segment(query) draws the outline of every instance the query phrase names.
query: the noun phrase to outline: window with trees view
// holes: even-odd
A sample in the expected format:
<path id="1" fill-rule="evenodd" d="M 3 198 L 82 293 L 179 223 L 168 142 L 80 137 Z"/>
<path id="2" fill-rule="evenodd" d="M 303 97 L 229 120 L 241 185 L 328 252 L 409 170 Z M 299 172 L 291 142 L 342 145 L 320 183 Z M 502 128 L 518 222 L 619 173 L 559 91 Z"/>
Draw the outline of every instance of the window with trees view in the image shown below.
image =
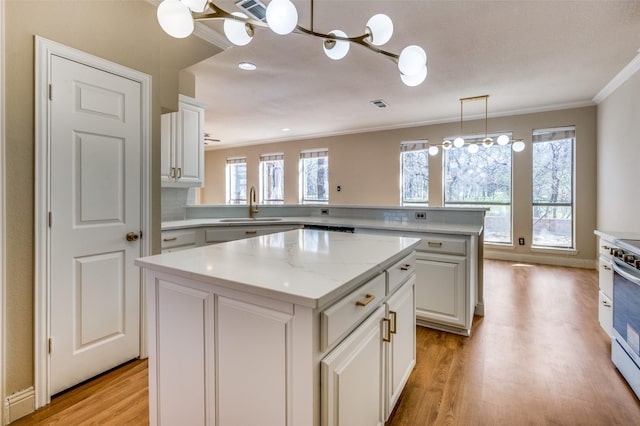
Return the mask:
<path id="1" fill-rule="evenodd" d="M 264 204 L 280 204 L 284 203 L 284 154 L 267 154 L 260 156 L 260 202 Z"/>
<path id="2" fill-rule="evenodd" d="M 428 204 L 428 143 L 420 141 L 418 142 L 402 142 L 400 147 L 401 149 L 401 201 L 402 205 Z"/>
<path id="3" fill-rule="evenodd" d="M 303 151 L 300 155 L 300 176 L 301 198 L 301 203 L 305 204 L 316 203 L 328 203 L 329 193 L 328 170 L 328 150 Z"/>
<path id="4" fill-rule="evenodd" d="M 481 142 L 484 136 L 476 138 L 465 138 L 465 142 L 480 143 L 479 151 L 475 153 L 470 153 L 466 145 L 462 148 L 451 148 L 444 151 L 444 206 L 485 207 L 489 209 L 485 218 L 485 242 L 510 244 L 512 240 L 511 218 L 512 180 L 512 149 L 510 144 L 501 146 L 494 143 L 491 147 L 484 147 Z M 495 140 L 498 135 L 488 135 Z"/>
<path id="5" fill-rule="evenodd" d="M 573 248 L 573 183 L 575 126 L 559 128 L 534 130 L 532 135 L 533 177 L 533 228 L 532 240 L 534 246 L 562 248 Z"/>
<path id="6" fill-rule="evenodd" d="M 247 191 L 246 168 L 246 158 L 228 158 L 226 168 L 226 179 L 227 183 L 226 188 L 226 196 L 227 204 L 247 204 Z"/>

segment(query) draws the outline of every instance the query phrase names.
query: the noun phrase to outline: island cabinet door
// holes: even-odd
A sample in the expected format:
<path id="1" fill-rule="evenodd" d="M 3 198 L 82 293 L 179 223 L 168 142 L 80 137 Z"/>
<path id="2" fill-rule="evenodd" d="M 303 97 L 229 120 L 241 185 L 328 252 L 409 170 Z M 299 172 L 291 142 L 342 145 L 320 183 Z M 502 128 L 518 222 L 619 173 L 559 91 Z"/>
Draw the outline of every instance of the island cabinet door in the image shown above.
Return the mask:
<path id="1" fill-rule="evenodd" d="M 388 309 L 388 316 L 390 320 L 391 340 L 388 346 L 388 394 L 385 418 L 388 419 L 415 365 L 416 355 L 416 328 L 414 287 L 415 281 L 415 276 L 409 279 L 399 290 L 390 297 L 387 303 Z"/>
<path id="2" fill-rule="evenodd" d="M 381 306 L 377 310 L 330 353 L 321 361 L 322 399 L 322 426 L 343 426 L 358 425 L 371 426 L 384 424 L 383 404 L 385 380 L 383 331 L 388 336 L 388 326 L 383 322 L 386 306 Z"/>
<path id="3" fill-rule="evenodd" d="M 293 343 L 293 306 L 283 303 L 281 308 L 264 306 L 224 297 L 218 295 L 216 304 L 217 312 L 216 326 L 217 336 L 216 348 L 217 370 L 217 425 L 226 425 L 292 425 L 293 373 L 292 359 Z"/>

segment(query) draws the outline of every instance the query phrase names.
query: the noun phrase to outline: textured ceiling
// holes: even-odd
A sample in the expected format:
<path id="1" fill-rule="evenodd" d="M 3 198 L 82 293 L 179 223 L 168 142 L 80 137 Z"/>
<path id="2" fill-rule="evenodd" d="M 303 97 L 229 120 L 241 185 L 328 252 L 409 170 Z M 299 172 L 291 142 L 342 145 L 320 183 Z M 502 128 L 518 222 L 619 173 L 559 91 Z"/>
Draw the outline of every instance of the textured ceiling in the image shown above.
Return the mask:
<path id="1" fill-rule="evenodd" d="M 390 60 L 356 45 L 352 45 L 347 57 L 339 61 L 330 60 L 322 53 L 322 40 L 300 34 L 279 36 L 266 29 L 257 29 L 253 41 L 245 47 L 232 47 L 188 69 L 196 75 L 196 96 L 208 104 L 205 129 L 213 138 L 220 139 L 219 147 L 411 126 L 459 119 L 459 98 L 489 94 L 489 115 L 494 116 L 593 104 L 592 98 L 626 65 L 635 57 L 640 47 L 640 1 L 439 1 L 315 0 L 314 28 L 321 33 L 340 28 L 350 36 L 361 35 L 369 16 L 384 12 L 392 18 L 395 28 L 393 37 L 383 48 L 398 54 L 406 45 L 418 44 L 427 51 L 429 75 L 419 87 L 407 87 L 401 82 L 396 65 Z M 310 27 L 309 1 L 294 1 L 299 11 L 299 24 Z M 242 71 L 236 66 L 243 61 L 253 62 L 259 68 L 252 72 Z M 484 113 L 483 105 L 475 111 L 465 105 L 465 119 Z M 238 10 L 232 1 L 215 1 L 229 12 Z M 376 99 L 384 99 L 390 106 L 380 110 L 369 103 Z M 222 22 L 208 20 L 207 25 L 222 33 Z"/>

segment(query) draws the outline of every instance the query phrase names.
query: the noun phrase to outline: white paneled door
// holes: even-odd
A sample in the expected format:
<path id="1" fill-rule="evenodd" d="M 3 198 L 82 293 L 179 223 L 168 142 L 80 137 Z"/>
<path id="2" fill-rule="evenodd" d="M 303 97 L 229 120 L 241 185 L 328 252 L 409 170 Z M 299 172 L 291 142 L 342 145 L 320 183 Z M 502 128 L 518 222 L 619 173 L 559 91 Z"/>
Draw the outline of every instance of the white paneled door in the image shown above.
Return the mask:
<path id="1" fill-rule="evenodd" d="M 131 359 L 138 357 L 140 349 L 140 271 L 132 262 L 141 255 L 140 231 L 141 227 L 141 88 L 138 82 L 57 56 L 52 56 L 50 98 L 50 319 L 50 393 L 54 394 Z"/>

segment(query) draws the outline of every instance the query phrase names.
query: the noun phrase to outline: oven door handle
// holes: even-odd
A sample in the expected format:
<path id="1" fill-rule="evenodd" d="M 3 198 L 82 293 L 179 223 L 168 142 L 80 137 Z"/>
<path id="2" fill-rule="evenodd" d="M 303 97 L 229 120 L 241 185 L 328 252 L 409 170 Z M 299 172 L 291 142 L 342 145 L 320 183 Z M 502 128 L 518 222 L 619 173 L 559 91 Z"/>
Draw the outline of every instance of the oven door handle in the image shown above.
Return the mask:
<path id="1" fill-rule="evenodd" d="M 630 273 L 624 270 L 622 265 L 619 264 L 615 258 L 612 264 L 615 273 L 617 273 L 621 275 L 621 276 L 637 285 L 640 285 L 640 276 L 633 274 Z"/>

